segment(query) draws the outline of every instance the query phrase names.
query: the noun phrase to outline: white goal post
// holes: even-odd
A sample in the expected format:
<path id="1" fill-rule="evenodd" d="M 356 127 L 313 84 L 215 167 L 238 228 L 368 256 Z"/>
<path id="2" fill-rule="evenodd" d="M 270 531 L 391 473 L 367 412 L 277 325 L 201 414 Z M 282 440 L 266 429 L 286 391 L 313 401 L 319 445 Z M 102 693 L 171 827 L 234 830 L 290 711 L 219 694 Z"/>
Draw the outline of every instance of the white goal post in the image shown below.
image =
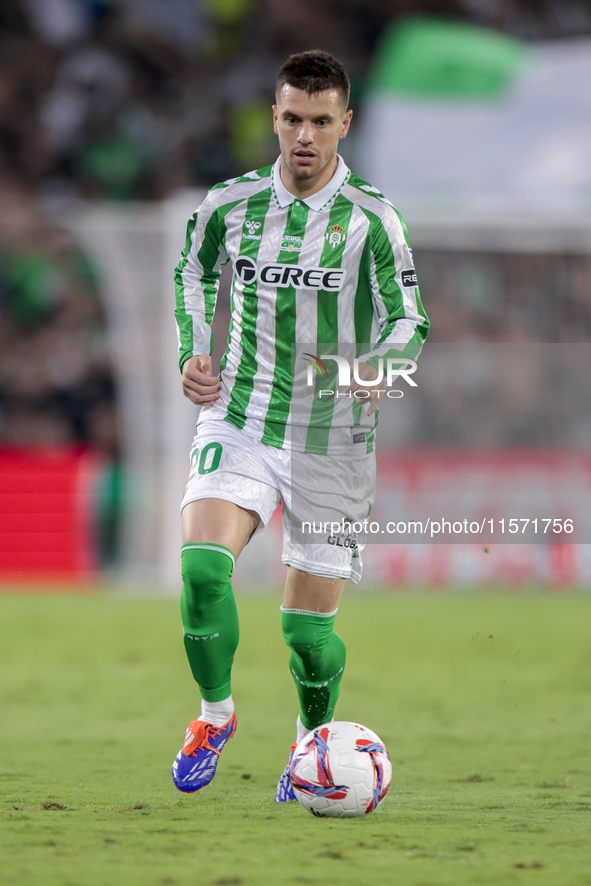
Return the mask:
<path id="1" fill-rule="evenodd" d="M 178 587 L 180 534 L 179 506 L 187 475 L 188 455 L 197 413 L 196 408 L 182 396 L 174 316 L 174 289 L 173 272 L 184 244 L 187 221 L 201 200 L 203 192 L 189 191 L 157 204 L 88 205 L 64 221 L 99 271 L 117 383 L 126 489 L 122 534 L 121 578 L 158 587 Z"/>

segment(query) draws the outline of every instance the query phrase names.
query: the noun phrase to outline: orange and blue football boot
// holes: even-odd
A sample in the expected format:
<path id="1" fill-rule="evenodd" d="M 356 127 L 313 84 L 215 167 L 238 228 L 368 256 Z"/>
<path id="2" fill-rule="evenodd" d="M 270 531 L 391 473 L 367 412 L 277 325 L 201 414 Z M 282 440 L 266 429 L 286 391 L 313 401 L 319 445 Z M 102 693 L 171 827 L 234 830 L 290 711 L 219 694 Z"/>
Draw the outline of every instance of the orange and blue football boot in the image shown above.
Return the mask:
<path id="1" fill-rule="evenodd" d="M 220 754 L 227 741 L 233 736 L 236 729 L 236 717 L 235 712 L 223 727 L 216 727 L 209 723 L 199 720 L 192 721 L 187 728 L 184 743 L 175 760 L 172 767 L 172 775 L 175 786 L 182 792 L 196 792 L 211 783 L 215 775 Z"/>
<path id="2" fill-rule="evenodd" d="M 275 802 L 279 803 L 291 801 L 298 801 L 294 791 L 291 778 L 291 766 L 295 750 L 297 746 L 297 740 L 291 746 L 289 759 L 288 763 L 278 782 L 276 794 L 275 798 Z"/>

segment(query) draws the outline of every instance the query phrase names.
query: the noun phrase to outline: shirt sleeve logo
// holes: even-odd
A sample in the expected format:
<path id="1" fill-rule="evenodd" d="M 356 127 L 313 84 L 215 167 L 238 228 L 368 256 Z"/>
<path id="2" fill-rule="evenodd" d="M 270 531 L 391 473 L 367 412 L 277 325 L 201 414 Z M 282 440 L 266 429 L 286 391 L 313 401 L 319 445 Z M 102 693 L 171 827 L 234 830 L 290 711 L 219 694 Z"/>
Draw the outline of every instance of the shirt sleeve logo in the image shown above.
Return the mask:
<path id="1" fill-rule="evenodd" d="M 410 270 L 402 271 L 401 277 L 403 286 L 407 287 L 416 286 L 418 285 L 417 277 L 415 268 Z"/>
<path id="2" fill-rule="evenodd" d="M 340 245 L 340 243 L 344 241 L 346 237 L 344 233 L 344 228 L 338 224 L 334 224 L 325 233 L 325 237 L 327 241 L 333 249 Z"/>

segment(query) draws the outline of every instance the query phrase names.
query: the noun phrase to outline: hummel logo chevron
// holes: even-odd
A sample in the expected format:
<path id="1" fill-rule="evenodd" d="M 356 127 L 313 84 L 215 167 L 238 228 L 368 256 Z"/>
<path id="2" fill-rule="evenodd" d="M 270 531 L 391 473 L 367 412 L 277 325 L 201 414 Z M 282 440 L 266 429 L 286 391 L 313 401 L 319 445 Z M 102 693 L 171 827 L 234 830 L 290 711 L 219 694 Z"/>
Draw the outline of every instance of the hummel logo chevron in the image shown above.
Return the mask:
<path id="1" fill-rule="evenodd" d="M 261 240 L 262 235 L 256 233 L 261 226 L 261 222 L 248 219 L 244 221 L 244 226 L 249 233 L 245 235 L 246 239 L 252 239 Z"/>

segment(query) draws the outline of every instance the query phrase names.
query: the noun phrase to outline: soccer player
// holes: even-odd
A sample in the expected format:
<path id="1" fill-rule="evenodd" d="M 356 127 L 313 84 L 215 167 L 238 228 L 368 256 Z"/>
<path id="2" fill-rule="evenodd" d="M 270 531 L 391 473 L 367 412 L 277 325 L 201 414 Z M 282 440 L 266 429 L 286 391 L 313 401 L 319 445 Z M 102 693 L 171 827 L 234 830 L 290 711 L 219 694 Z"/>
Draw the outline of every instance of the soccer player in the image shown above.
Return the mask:
<path id="1" fill-rule="evenodd" d="M 385 379 L 380 380 L 378 358 L 418 351 L 429 326 L 418 292 L 405 226 L 395 209 L 376 189 L 353 174 L 337 153 L 338 141 L 347 135 L 351 120 L 348 77 L 342 65 L 328 53 L 315 50 L 291 56 L 279 71 L 273 117 L 281 154 L 275 164 L 214 186 L 189 222 L 185 248 L 176 271 L 176 308 L 184 395 L 201 408 L 191 455 L 191 472 L 182 505 L 182 623 L 186 653 L 201 694 L 201 715 L 187 727 L 184 743 L 173 764 L 173 781 L 181 791 L 196 792 L 213 780 L 221 750 L 236 730 L 236 716 L 231 691 L 231 670 L 239 636 L 238 613 L 230 581 L 236 560 L 253 535 L 261 531 L 283 501 L 283 562 L 288 566 L 280 620 L 299 701 L 296 741 L 333 717 L 345 663 L 345 645 L 333 627 L 345 581 L 360 581 L 362 541 L 345 528 L 341 542 L 329 533 L 302 537 L 302 523 L 319 513 L 341 521 L 367 519 L 375 496 L 374 428 Z M 212 326 L 221 266 L 229 260 L 233 266 L 231 326 L 219 376 L 212 371 Z M 361 363 L 344 390 L 319 356 L 348 345 Z M 287 768 L 278 783 L 276 801 L 295 799 Z M 311 381 L 312 363 L 326 374 L 323 383 Z M 326 395 L 331 386 L 340 396 Z"/>

